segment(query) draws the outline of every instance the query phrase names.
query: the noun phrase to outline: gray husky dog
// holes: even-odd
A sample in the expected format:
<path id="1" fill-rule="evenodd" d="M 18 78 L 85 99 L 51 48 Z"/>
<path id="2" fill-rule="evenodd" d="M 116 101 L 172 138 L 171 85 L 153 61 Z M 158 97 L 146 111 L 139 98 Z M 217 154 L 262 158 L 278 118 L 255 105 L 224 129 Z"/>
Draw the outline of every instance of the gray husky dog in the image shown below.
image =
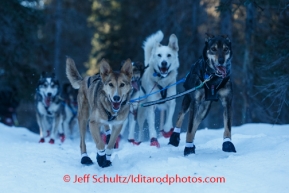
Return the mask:
<path id="1" fill-rule="evenodd" d="M 39 127 L 40 133 L 40 139 L 39 143 L 45 143 L 45 137 L 50 137 L 49 143 L 54 145 L 56 135 L 59 134 L 61 142 L 64 142 L 65 137 L 62 125 L 62 121 L 64 118 L 64 105 L 63 101 L 60 96 L 60 85 L 58 80 L 56 80 L 54 74 L 49 77 L 46 73 L 42 73 L 37 85 L 35 97 L 36 114 L 37 122 Z"/>
<path id="2" fill-rule="evenodd" d="M 215 36 L 207 34 L 203 51 L 203 54 L 195 64 L 193 64 L 184 84 L 185 90 L 188 90 L 199 85 L 206 79 L 210 77 L 209 81 L 205 83 L 204 88 L 195 91 L 185 95 L 182 102 L 182 108 L 178 118 L 176 126 L 173 133 L 170 138 L 169 144 L 175 146 L 179 146 L 181 128 L 186 112 L 190 111 L 189 120 L 186 137 L 186 143 L 184 151 L 185 156 L 195 153 L 195 146 L 193 142 L 199 125 L 206 116 L 209 111 L 212 101 L 216 101 L 220 100 L 224 109 L 223 116 L 225 130 L 223 136 L 224 140 L 222 150 L 226 152 L 236 152 L 235 148 L 231 140 L 231 107 L 233 94 L 232 89 L 232 83 L 230 78 L 231 74 L 231 65 L 232 51 L 230 39 L 226 36 Z"/>

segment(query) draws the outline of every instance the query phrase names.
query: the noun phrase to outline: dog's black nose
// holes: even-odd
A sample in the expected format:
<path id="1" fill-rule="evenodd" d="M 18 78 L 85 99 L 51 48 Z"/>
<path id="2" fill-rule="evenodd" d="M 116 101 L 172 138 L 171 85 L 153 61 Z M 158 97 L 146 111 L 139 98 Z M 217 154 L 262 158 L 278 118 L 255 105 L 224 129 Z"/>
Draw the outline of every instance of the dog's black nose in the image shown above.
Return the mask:
<path id="1" fill-rule="evenodd" d="M 225 58 L 221 57 L 218 59 L 219 64 L 223 64 L 225 60 L 223 59 Z"/>
<path id="2" fill-rule="evenodd" d="M 117 96 L 117 95 L 113 97 L 113 99 L 116 103 L 117 102 L 120 100 L 120 96 Z"/>
<path id="3" fill-rule="evenodd" d="M 47 96 L 50 97 L 52 96 L 52 93 L 47 93 Z"/>
<path id="4" fill-rule="evenodd" d="M 166 67 L 167 66 L 167 62 L 166 61 L 162 61 L 161 63 L 162 67 Z"/>

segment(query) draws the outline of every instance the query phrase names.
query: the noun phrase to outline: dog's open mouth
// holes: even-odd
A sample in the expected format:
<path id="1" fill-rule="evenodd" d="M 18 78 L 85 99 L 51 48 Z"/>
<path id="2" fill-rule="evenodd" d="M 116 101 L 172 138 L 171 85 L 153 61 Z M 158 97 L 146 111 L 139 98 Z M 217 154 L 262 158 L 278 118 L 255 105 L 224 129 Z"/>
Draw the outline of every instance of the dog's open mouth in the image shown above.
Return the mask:
<path id="1" fill-rule="evenodd" d="M 167 75 L 169 71 L 169 67 L 159 67 L 160 74 L 165 75 Z"/>
<path id="2" fill-rule="evenodd" d="M 121 102 L 112 102 L 112 106 L 114 111 L 118 111 L 119 110 L 121 106 Z"/>
<path id="3" fill-rule="evenodd" d="M 136 90 L 137 90 L 138 92 L 139 88 L 138 80 L 133 80 L 131 83 L 132 87 Z"/>
<path id="4" fill-rule="evenodd" d="M 225 78 L 226 76 L 226 67 L 222 66 L 216 66 L 216 74 L 222 76 L 222 78 Z"/>
<path id="5" fill-rule="evenodd" d="M 46 106 L 48 106 L 46 107 L 50 106 L 52 99 L 52 97 L 50 96 L 46 96 L 44 101 Z"/>
<path id="6" fill-rule="evenodd" d="M 114 101 L 109 97 L 112 107 L 112 109 L 114 112 L 118 112 L 120 109 L 122 102 L 122 100 L 116 101 Z"/>

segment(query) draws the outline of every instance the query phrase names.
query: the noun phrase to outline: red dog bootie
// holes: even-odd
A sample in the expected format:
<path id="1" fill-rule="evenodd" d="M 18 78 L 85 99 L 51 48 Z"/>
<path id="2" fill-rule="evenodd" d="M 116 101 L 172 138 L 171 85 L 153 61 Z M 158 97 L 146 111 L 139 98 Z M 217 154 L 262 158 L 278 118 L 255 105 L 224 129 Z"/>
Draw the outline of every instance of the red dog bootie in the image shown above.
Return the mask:
<path id="1" fill-rule="evenodd" d="M 128 142 L 132 143 L 134 145 L 140 145 L 141 143 L 142 142 L 137 142 L 133 139 L 128 139 Z"/>
<path id="2" fill-rule="evenodd" d="M 59 134 L 60 140 L 62 143 L 65 141 L 65 137 L 64 133 L 60 133 L 62 134 Z"/>
<path id="3" fill-rule="evenodd" d="M 163 130 L 160 131 L 165 138 L 169 138 L 172 134 L 174 130 L 174 128 L 172 128 L 167 132 L 166 132 Z"/>
<path id="4" fill-rule="evenodd" d="M 160 145 L 157 139 L 155 138 L 151 138 L 151 141 L 150 146 L 157 146 L 155 147 L 160 148 Z"/>
<path id="5" fill-rule="evenodd" d="M 39 141 L 39 143 L 44 143 L 45 141 L 44 137 L 43 139 L 42 137 Z"/>
<path id="6" fill-rule="evenodd" d="M 55 140 L 54 139 L 50 139 L 49 142 L 50 144 L 54 144 L 55 142 Z"/>

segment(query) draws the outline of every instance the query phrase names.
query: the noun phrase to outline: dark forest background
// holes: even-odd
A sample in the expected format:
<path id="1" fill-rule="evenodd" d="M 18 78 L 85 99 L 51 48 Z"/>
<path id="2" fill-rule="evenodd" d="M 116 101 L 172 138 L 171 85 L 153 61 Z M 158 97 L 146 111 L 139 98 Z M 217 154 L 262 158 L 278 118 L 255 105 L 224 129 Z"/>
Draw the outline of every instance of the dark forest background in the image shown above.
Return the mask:
<path id="1" fill-rule="evenodd" d="M 233 125 L 239 125 L 247 123 L 258 123 L 289 124 L 289 51 L 289 0 L 191 0 L 98 0 L 0 0 L 0 117 L 8 110 L 16 110 L 17 118 L 15 124 L 37 131 L 33 101 L 36 84 L 42 71 L 54 72 L 63 85 L 68 82 L 64 72 L 66 55 L 72 57 L 75 61 L 80 72 L 91 75 L 98 71 L 98 62 L 105 57 L 117 70 L 122 60 L 129 58 L 135 61 L 144 61 L 144 55 L 142 45 L 145 38 L 158 30 L 162 30 L 166 36 L 162 43 L 167 44 L 169 35 L 173 33 L 178 37 L 180 66 L 178 79 L 184 77 L 190 67 L 200 55 L 204 44 L 205 33 L 220 34 L 227 34 L 231 38 L 233 50 L 233 71 L 232 78 L 234 86 L 233 119 Z M 220 103 L 214 103 L 208 116 L 201 127 L 218 128 L 223 127 L 221 108 Z M 175 115 L 176 119 L 181 100 L 179 98 Z M 180 93 L 183 89 L 180 85 L 177 88 Z"/>

